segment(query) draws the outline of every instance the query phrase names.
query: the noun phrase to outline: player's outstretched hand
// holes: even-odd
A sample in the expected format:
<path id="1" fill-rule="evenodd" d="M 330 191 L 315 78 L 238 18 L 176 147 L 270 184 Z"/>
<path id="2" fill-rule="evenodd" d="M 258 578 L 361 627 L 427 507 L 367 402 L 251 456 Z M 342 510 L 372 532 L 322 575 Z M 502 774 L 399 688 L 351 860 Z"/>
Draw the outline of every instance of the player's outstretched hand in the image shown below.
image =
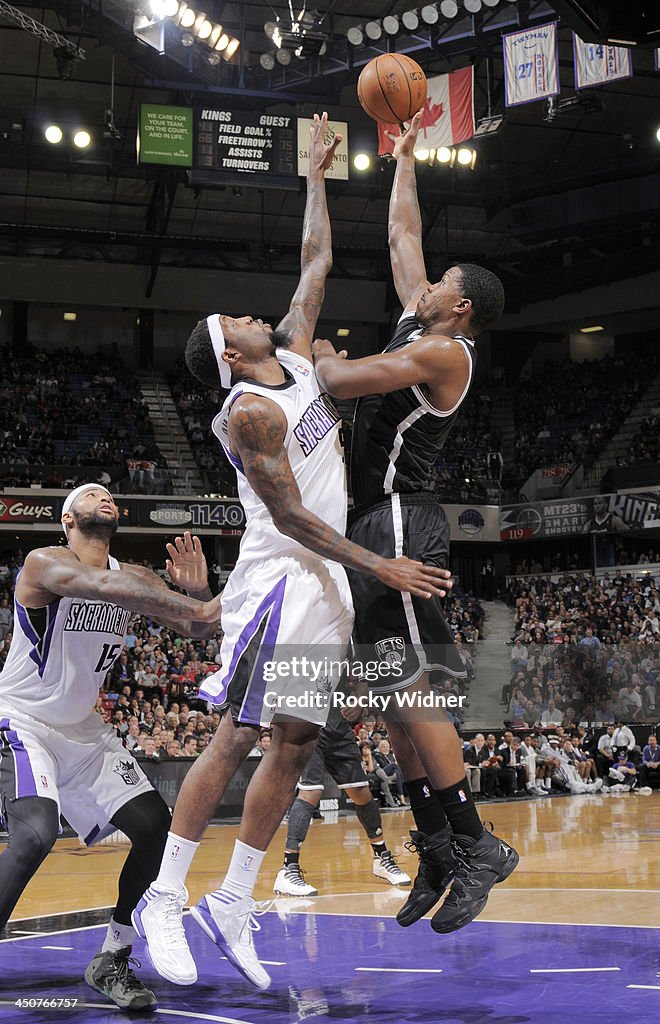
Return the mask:
<path id="1" fill-rule="evenodd" d="M 170 579 L 176 586 L 192 595 L 204 592 L 208 586 L 208 572 L 207 565 L 200 540 L 197 536 L 191 536 L 190 531 L 185 531 L 183 537 L 176 537 L 174 544 L 168 543 L 166 547 L 170 557 L 166 561 L 166 566 Z"/>
<path id="2" fill-rule="evenodd" d="M 388 131 L 384 132 L 394 144 L 393 157 L 397 159 L 402 156 L 410 156 L 413 154 L 422 120 L 423 111 L 419 111 L 413 118 L 407 130 L 400 134 L 396 135 Z"/>
<path id="3" fill-rule="evenodd" d="M 420 597 L 429 599 L 434 596 L 444 597 L 452 587 L 451 572 L 445 569 L 420 563 L 404 556 L 399 558 L 386 560 L 386 567 L 378 574 L 378 578 L 388 586 L 403 592 L 408 592 Z"/>
<path id="4" fill-rule="evenodd" d="M 333 162 L 336 149 L 344 137 L 340 134 L 335 134 L 326 142 L 328 115 L 325 111 L 321 117 L 315 113 L 310 130 L 309 174 L 320 171 L 324 172 L 329 169 Z"/>

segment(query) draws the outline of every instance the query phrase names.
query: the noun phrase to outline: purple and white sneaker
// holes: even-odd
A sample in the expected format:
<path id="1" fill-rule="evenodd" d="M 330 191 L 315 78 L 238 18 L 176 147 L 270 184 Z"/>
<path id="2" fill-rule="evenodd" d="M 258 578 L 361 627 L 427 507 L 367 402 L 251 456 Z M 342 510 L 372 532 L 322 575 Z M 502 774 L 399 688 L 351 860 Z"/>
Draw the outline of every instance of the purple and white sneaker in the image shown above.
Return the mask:
<path id="1" fill-rule="evenodd" d="M 183 926 L 183 909 L 188 899 L 188 890 L 168 890 L 152 884 L 146 891 L 132 914 L 132 923 L 139 936 L 146 941 L 148 955 L 156 971 L 166 980 L 179 985 L 190 985 L 197 981 L 197 969 L 189 948 Z"/>
<path id="2" fill-rule="evenodd" d="M 271 983 L 271 978 L 258 960 L 252 933 L 261 929 L 256 917 L 260 915 L 255 900 L 250 897 L 242 897 L 234 900 L 226 901 L 222 897 L 212 893 L 203 897 L 191 911 L 191 916 L 242 975 L 260 990 L 267 990 Z"/>

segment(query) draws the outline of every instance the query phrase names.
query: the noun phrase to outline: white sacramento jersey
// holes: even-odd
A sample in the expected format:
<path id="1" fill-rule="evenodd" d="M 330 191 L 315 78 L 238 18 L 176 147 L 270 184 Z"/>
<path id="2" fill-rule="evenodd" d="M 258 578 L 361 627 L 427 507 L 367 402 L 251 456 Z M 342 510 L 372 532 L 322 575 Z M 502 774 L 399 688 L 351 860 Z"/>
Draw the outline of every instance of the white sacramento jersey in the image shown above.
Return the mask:
<path id="1" fill-rule="evenodd" d="M 24 713 L 49 725 L 57 726 L 77 724 L 87 718 L 94 706 L 106 675 L 120 654 L 132 613 L 113 604 L 61 596 L 45 607 L 28 610 L 15 599 L 15 625 L 9 653 L 0 675 L 0 711 Z M 108 569 L 120 570 L 119 562 L 110 556 Z"/>
<path id="2" fill-rule="evenodd" d="M 343 536 L 346 528 L 347 501 L 343 452 L 340 436 L 340 416 L 328 398 L 320 393 L 313 365 L 305 358 L 283 349 L 277 349 L 276 356 L 285 373 L 284 384 L 269 386 L 250 380 L 242 381 L 234 386 L 212 424 L 212 428 L 237 474 L 239 497 L 246 514 L 246 528 L 241 541 L 239 559 L 240 563 L 274 557 L 297 555 L 304 551 L 306 559 L 310 556 L 309 550 L 277 529 L 267 508 L 247 481 L 240 459 L 230 450 L 227 422 L 232 405 L 241 394 L 254 394 L 270 399 L 282 409 L 287 423 L 284 445 L 300 493 L 303 506 Z"/>

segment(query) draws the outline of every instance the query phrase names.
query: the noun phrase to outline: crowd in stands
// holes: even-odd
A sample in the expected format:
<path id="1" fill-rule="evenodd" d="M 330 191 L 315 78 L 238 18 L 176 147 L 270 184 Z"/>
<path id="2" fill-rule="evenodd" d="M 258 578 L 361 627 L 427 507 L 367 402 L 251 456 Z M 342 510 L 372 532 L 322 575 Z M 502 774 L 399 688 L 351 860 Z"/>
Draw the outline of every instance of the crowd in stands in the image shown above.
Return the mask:
<path id="1" fill-rule="evenodd" d="M 547 466 L 569 466 L 584 462 L 587 468 L 593 464 L 602 448 L 617 431 L 660 369 L 660 355 L 639 346 L 631 348 L 624 358 L 620 355 L 580 363 L 567 360 L 560 363 L 547 362 L 541 372 L 520 382 L 516 390 L 516 422 L 515 465 L 506 467 L 509 482 L 515 480 L 520 486 L 535 469 Z M 629 466 L 638 461 L 648 461 L 643 445 L 640 449 L 641 459 L 633 452 Z"/>
<path id="2" fill-rule="evenodd" d="M 487 388 L 481 387 L 472 390 L 461 409 L 449 443 L 440 453 L 435 468 L 435 492 L 439 500 L 446 503 L 495 503 L 499 502 L 502 465 L 500 450 L 502 437 L 492 421 L 492 396 Z"/>
<path id="3" fill-rule="evenodd" d="M 599 577 L 564 575 L 554 582 L 546 577 L 512 581 L 507 595 L 514 610 L 514 630 L 511 640 L 511 679 L 502 692 L 505 720 L 512 728 L 529 729 L 536 724 L 574 729 L 577 725 L 602 726 L 615 721 L 642 722 L 654 719 L 660 682 L 660 592 L 652 575 L 639 579 L 614 572 Z"/>
<path id="4" fill-rule="evenodd" d="M 625 456 L 618 457 L 616 463 L 618 468 L 629 466 L 634 466 L 646 463 L 653 463 L 657 466 L 660 461 L 660 412 L 654 412 L 652 415 L 641 421 L 638 431 L 633 437 Z"/>
<path id="5" fill-rule="evenodd" d="M 126 493 L 138 493 L 155 490 L 150 481 L 158 482 L 158 491 L 162 493 L 167 480 L 166 464 L 155 443 L 148 410 L 137 382 L 123 365 L 116 351 L 103 349 L 89 355 L 76 348 L 46 352 L 30 346 L 19 351 L 2 349 L 0 363 L 0 483 L 5 486 L 23 487 L 37 483 L 53 487 L 72 487 L 84 482 L 112 483 Z"/>
<path id="6" fill-rule="evenodd" d="M 177 364 L 175 372 L 168 378 L 173 397 L 196 461 L 210 492 L 234 497 L 237 493 L 235 472 L 227 460 L 219 443 L 211 431 L 211 422 L 221 407 L 223 399 L 222 393 L 204 388 L 190 373 L 182 360 Z"/>

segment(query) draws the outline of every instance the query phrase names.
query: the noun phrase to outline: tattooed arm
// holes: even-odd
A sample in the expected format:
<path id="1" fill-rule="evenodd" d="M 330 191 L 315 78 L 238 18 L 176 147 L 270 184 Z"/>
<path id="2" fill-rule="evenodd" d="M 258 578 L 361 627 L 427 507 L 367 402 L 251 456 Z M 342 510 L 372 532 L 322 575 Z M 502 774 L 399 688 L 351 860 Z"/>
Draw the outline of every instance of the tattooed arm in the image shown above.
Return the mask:
<path id="1" fill-rule="evenodd" d="M 277 529 L 320 556 L 374 576 L 391 587 L 423 597 L 443 596 L 449 588 L 449 572 L 433 566 L 425 566 L 407 558 L 385 559 L 351 542 L 303 506 L 300 493 L 283 443 L 286 430 L 286 419 L 280 408 L 269 400 L 253 394 L 244 394 L 233 403 L 228 421 L 230 447 L 240 457 L 247 480 L 268 509 Z"/>
<path id="2" fill-rule="evenodd" d="M 202 638 L 213 636 L 220 623 L 220 597 L 208 602 L 202 602 L 171 591 L 157 575 L 144 567 L 124 564 L 122 571 L 106 570 L 83 564 L 71 550 L 62 548 L 43 548 L 29 552 L 19 579 L 16 594 L 20 603 L 30 607 L 41 607 L 52 602 L 57 597 L 71 597 L 83 600 L 108 602 L 149 616 L 160 623 L 188 636 Z"/>
<path id="3" fill-rule="evenodd" d="M 422 223 L 417 194 L 414 151 L 421 121 L 421 113 L 414 116 L 407 133 L 397 136 L 387 133 L 394 144 L 394 156 L 397 163 L 390 201 L 388 226 L 390 257 L 394 281 L 399 299 L 407 312 L 414 310 L 421 294 L 428 285 L 422 248 Z"/>
<path id="4" fill-rule="evenodd" d="M 301 256 L 301 276 L 288 313 L 280 323 L 277 330 L 291 337 L 291 350 L 311 361 L 311 346 L 317 321 L 324 299 L 326 278 L 332 266 L 331 231 L 326 198 L 324 174 L 332 163 L 337 145 L 342 140 L 342 135 L 335 135 L 330 144 L 326 145 L 324 139 L 327 126 L 327 113 L 320 118 L 316 114 L 310 130 L 310 155 Z"/>

